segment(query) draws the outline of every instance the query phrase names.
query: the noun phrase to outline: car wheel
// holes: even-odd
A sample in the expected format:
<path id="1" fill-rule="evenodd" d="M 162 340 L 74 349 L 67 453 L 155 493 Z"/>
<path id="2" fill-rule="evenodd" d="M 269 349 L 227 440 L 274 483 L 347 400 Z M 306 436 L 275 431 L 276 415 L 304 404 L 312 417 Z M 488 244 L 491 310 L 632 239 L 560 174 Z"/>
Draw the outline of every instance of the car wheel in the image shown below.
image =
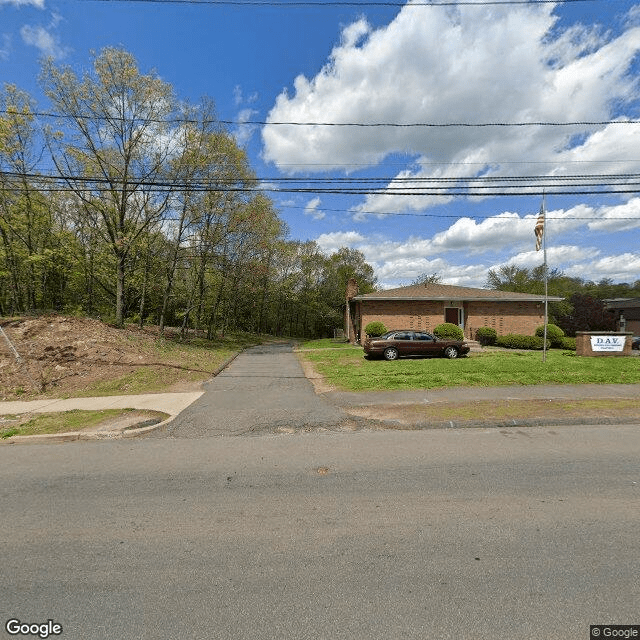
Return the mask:
<path id="1" fill-rule="evenodd" d="M 444 354 L 447 358 L 452 359 L 457 358 L 458 356 L 458 350 L 454 347 L 450 346 L 445 349 Z"/>
<path id="2" fill-rule="evenodd" d="M 397 359 L 398 357 L 398 353 L 397 349 L 391 347 L 384 350 L 384 358 L 389 361 L 392 361 Z"/>

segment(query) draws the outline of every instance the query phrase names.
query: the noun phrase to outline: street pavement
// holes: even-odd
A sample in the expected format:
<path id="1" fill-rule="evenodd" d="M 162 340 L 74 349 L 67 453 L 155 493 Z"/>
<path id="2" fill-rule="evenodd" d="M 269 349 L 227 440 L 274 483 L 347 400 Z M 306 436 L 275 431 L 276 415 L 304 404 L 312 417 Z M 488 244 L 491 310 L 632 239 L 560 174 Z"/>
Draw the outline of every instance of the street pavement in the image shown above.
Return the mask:
<path id="1" fill-rule="evenodd" d="M 13 618 L 30 623 L 53 621 L 63 626 L 62 640 L 542 640 L 589 639 L 589 624 L 638 624 L 640 556 L 638 552 L 640 432 L 636 425 L 583 427 L 402 431 L 314 432 L 288 436 L 139 439 L 0 447 L 0 625 Z"/>
<path id="2" fill-rule="evenodd" d="M 175 419 L 140 439 L 40 444 L 36 447 L 0 446 L 0 638 L 7 637 L 5 621 L 61 624 L 63 640 L 274 640 L 383 640 L 436 638 L 440 640 L 560 640 L 589 637 L 589 624 L 637 624 L 640 561 L 638 551 L 640 430 L 634 425 L 453 429 L 414 431 L 353 429 L 343 409 L 351 403 L 459 401 L 462 394 L 481 393 L 483 398 L 532 397 L 543 392 L 554 397 L 640 397 L 640 385 L 454 390 L 356 394 L 316 393 L 289 345 L 270 345 L 247 350 L 175 415 Z M 153 394 L 157 404 L 142 408 L 159 408 L 162 394 Z"/>

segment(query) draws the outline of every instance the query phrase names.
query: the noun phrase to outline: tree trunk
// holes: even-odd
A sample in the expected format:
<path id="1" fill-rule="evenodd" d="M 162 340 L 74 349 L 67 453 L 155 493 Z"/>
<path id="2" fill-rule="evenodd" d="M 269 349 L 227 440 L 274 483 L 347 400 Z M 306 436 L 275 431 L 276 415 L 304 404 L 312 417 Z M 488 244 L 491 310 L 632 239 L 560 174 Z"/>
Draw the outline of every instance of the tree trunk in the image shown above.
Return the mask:
<path id="1" fill-rule="evenodd" d="M 116 257 L 117 272 L 116 275 L 116 311 L 115 324 L 121 328 L 124 324 L 124 306 L 125 284 L 125 263 L 126 255 L 122 252 L 117 252 Z"/>

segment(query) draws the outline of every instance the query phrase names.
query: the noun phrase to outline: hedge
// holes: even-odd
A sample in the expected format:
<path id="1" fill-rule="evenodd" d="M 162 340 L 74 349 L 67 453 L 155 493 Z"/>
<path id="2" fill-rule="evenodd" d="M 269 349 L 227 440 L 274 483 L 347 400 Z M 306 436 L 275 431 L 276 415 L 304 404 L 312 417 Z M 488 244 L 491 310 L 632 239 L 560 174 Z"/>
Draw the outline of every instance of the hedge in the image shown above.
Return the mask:
<path id="1" fill-rule="evenodd" d="M 444 323 L 439 325 L 434 328 L 433 333 L 439 338 L 443 339 L 464 340 L 464 335 L 463 330 L 458 326 L 452 323 Z"/>
<path id="2" fill-rule="evenodd" d="M 387 332 L 387 328 L 386 328 L 385 324 L 379 321 L 375 321 L 367 324 L 365 328 L 365 333 L 370 336 L 375 337 L 380 336 Z"/>
<path id="3" fill-rule="evenodd" d="M 500 347 L 511 349 L 542 350 L 544 341 L 542 337 L 516 334 L 510 334 L 503 336 L 499 336 L 496 341 L 496 345 Z M 547 349 L 550 345 L 550 340 L 547 340 Z"/>
<path id="4" fill-rule="evenodd" d="M 547 324 L 547 339 L 551 341 L 551 346 L 557 348 L 562 348 L 563 346 L 564 331 L 561 328 L 554 324 Z M 535 335 L 542 338 L 544 337 L 544 324 L 536 329 Z"/>
<path id="5" fill-rule="evenodd" d="M 476 339 L 481 345 L 486 346 L 490 346 L 495 344 L 497 339 L 497 334 L 496 330 L 490 327 L 480 327 L 476 332 Z"/>

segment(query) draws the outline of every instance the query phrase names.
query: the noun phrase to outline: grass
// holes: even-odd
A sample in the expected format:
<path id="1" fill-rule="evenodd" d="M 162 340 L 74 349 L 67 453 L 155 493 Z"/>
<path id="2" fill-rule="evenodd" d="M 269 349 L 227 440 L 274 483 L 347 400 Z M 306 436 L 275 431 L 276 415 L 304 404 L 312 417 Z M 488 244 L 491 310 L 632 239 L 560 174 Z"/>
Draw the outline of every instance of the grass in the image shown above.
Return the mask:
<path id="1" fill-rule="evenodd" d="M 300 343 L 297 350 L 336 349 L 359 349 L 359 347 L 353 345 L 343 339 L 327 338 L 322 339 L 311 340 Z"/>
<path id="2" fill-rule="evenodd" d="M 265 339 L 252 334 L 232 334 L 212 341 L 201 338 L 190 338 L 184 342 L 163 338 L 155 340 L 152 350 L 148 354 L 155 364 L 144 364 L 132 372 L 107 380 L 101 380 L 88 384 L 81 390 L 76 390 L 71 394 L 55 394 L 59 397 L 84 397 L 118 395 L 131 395 L 165 391 L 170 390 L 175 384 L 188 384 L 201 382 L 210 379 L 221 365 L 244 348 L 258 344 Z"/>
<path id="3" fill-rule="evenodd" d="M 16 426 L 9 425 L 4 428 L 0 427 L 0 440 L 16 435 L 35 435 L 60 433 L 78 431 L 98 426 L 107 420 L 126 416 L 132 412 L 141 413 L 137 409 L 109 409 L 107 410 L 75 410 L 64 412 L 55 412 L 38 414 L 21 422 Z M 3 422 L 21 421 L 21 416 L 4 416 Z M 151 417 L 157 417 L 163 419 L 167 416 L 160 412 L 146 412 Z"/>
<path id="4" fill-rule="evenodd" d="M 547 362 L 542 362 L 542 352 L 488 352 L 454 360 L 440 359 L 402 359 L 392 362 L 381 360 L 365 360 L 361 349 L 349 350 L 305 351 L 301 356 L 311 363 L 324 378 L 326 383 L 340 389 L 350 391 L 428 389 L 464 386 L 500 386 L 546 384 L 593 384 L 640 383 L 640 362 L 635 357 L 620 357 L 582 358 L 568 352 L 554 351 L 547 352 Z"/>
<path id="5" fill-rule="evenodd" d="M 479 424 L 495 426 L 528 423 L 539 424 L 548 423 L 557 424 L 583 422 L 587 416 L 591 423 L 616 421 L 625 422 L 640 420 L 640 407 L 636 399 L 599 399 L 555 400 L 530 399 L 525 402 L 518 400 L 450 402 L 427 404 L 423 403 L 395 405 L 357 406 L 346 409 L 352 415 L 389 423 L 392 428 L 413 429 L 447 426 L 475 426 Z"/>
<path id="6" fill-rule="evenodd" d="M 409 405 L 406 412 L 416 418 L 435 420 L 475 421 L 480 415 L 483 421 L 490 420 L 525 419 L 540 419 L 549 414 L 554 416 L 559 415 L 565 416 L 574 415 L 581 417 L 588 416 L 592 418 L 596 416 L 617 415 L 628 410 L 638 414 L 638 403 L 636 399 L 621 399 L 617 398 L 613 400 L 600 399 L 590 400 L 583 399 L 570 401 L 558 400 L 528 400 L 524 403 L 520 400 L 506 400 L 499 403 L 492 401 L 477 401 L 465 404 L 419 405 Z"/>

